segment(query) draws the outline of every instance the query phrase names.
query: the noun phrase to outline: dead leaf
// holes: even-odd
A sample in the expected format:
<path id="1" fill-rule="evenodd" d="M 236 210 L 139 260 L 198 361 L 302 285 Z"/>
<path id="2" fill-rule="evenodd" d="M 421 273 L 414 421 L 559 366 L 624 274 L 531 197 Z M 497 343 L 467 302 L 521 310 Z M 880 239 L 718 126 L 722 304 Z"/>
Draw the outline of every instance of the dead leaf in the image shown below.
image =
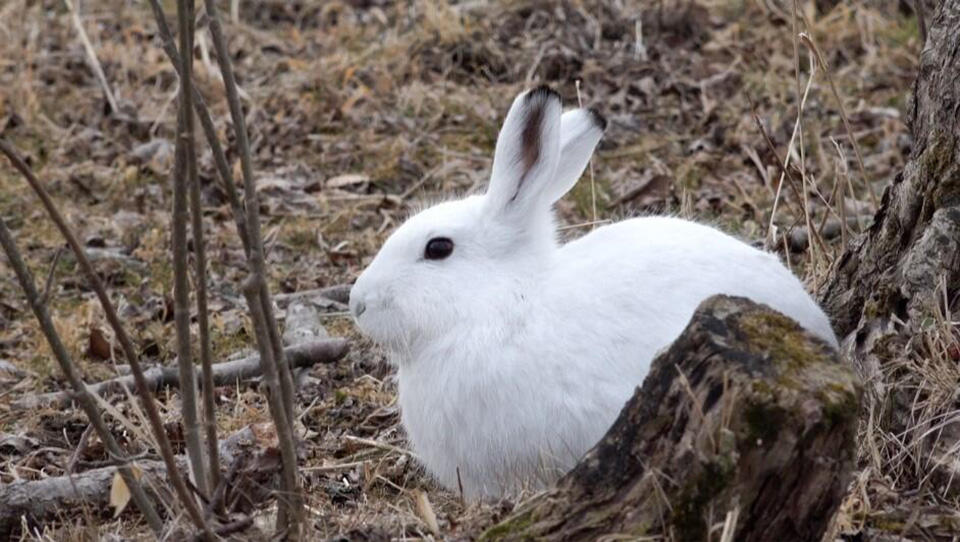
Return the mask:
<path id="1" fill-rule="evenodd" d="M 97 360 L 107 360 L 111 359 L 112 347 L 110 341 L 99 327 L 93 326 L 90 331 L 88 346 L 88 355 Z"/>
<path id="2" fill-rule="evenodd" d="M 428 528 L 433 535 L 440 536 L 440 530 L 436 516 L 428 497 L 424 491 L 418 489 L 414 491 L 415 506 L 418 515 Z"/>
<path id="3" fill-rule="evenodd" d="M 128 504 L 131 498 L 130 491 L 126 483 L 118 470 L 113 477 L 110 495 L 110 506 L 115 509 L 114 518 L 118 517 L 123 511 Z M 138 480 L 141 478 L 142 472 L 136 465 L 131 465 L 131 470 L 135 479 Z"/>
<path id="4" fill-rule="evenodd" d="M 668 175 L 656 174 L 648 170 L 648 174 L 643 177 L 639 182 L 609 204 L 607 208 L 615 208 L 620 205 L 636 200 L 642 205 L 644 205 L 655 202 L 667 196 L 673 183 L 672 179 Z"/>

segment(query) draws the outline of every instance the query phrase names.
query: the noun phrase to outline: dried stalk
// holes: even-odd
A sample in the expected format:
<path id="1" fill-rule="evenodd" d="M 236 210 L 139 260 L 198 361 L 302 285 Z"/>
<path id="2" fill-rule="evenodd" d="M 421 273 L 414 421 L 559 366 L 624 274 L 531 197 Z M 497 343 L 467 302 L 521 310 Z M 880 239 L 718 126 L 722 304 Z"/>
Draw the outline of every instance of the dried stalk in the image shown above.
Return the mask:
<path id="1" fill-rule="evenodd" d="M 118 104 L 109 84 L 102 66 L 97 57 L 96 52 L 86 33 L 79 15 L 77 11 L 70 0 L 63 0 L 64 5 L 70 13 L 73 25 L 77 31 L 86 54 L 91 68 L 94 72 L 102 88 L 112 113 L 116 115 L 120 114 L 120 110 Z"/>
<path id="2" fill-rule="evenodd" d="M 202 494 L 208 495 L 208 484 L 199 417 L 198 396 L 198 385 L 191 352 L 189 275 L 187 250 L 188 186 L 192 181 L 190 176 L 189 157 L 192 151 L 192 111 L 189 75 L 191 64 L 192 39 L 189 30 L 192 25 L 192 12 L 189 0 L 178 0 L 178 17 L 181 57 L 181 80 L 179 100 L 175 162 L 173 178 L 172 239 L 171 243 L 174 278 L 174 314 L 176 333 L 176 346 L 180 378 L 181 414 L 183 418 L 184 438 L 195 483 Z"/>
<path id="3" fill-rule="evenodd" d="M 254 279 L 254 274 L 244 281 L 243 290 L 247 300 L 259 350 L 261 355 L 261 365 L 268 390 L 267 396 L 270 409 L 277 431 L 281 454 L 283 495 L 277 499 L 283 506 L 278 506 L 277 533 L 286 530 L 288 536 L 294 539 L 299 539 L 299 529 L 302 507 L 302 502 L 299 494 L 296 452 L 292 428 L 292 419 L 288 418 L 280 393 L 278 366 L 267 335 L 265 316 L 259 301 L 259 286 Z"/>
<path id="4" fill-rule="evenodd" d="M 248 234 L 251 249 L 248 255 L 248 263 L 251 272 L 260 284 L 260 296 L 266 322 L 270 327 L 268 336 L 271 342 L 280 370 L 280 383 L 288 418 L 294 419 L 293 403 L 295 395 L 292 376 L 282 357 L 282 347 L 273 311 L 273 305 L 266 283 L 265 261 L 259 218 L 259 205 L 243 111 L 239 98 L 236 81 L 225 36 L 217 9 L 213 0 L 206 0 L 206 6 L 214 47 L 218 55 L 227 98 L 235 130 L 244 184 L 244 201 Z"/>
<path id="5" fill-rule="evenodd" d="M 249 245 L 244 218 L 244 212 L 232 173 L 224 151 L 219 141 L 214 123 L 202 95 L 193 83 L 192 86 L 194 108 L 214 159 L 214 163 L 222 182 L 233 212 L 236 227 L 246 254 L 249 254 Z M 181 59 L 165 17 L 158 0 L 149 0 L 152 9 L 157 23 L 164 50 L 179 75 L 181 68 Z"/>
<path id="6" fill-rule="evenodd" d="M 816 44 L 808 33 L 799 33 L 798 38 L 813 54 L 817 63 L 826 76 L 832 94 L 837 103 L 846 133 L 854 150 L 858 168 L 871 201 L 875 208 L 879 208 L 879 202 L 875 190 L 866 173 L 861 151 L 849 121 L 845 106 L 833 79 L 831 70 Z"/>
<path id="7" fill-rule="evenodd" d="M 73 394 L 80 404 L 111 457 L 121 462 L 118 469 L 131 494 L 131 498 L 142 513 L 154 534 L 160 536 L 163 530 L 163 523 L 158 513 L 127 462 L 128 458 L 112 435 L 100 414 L 93 398 L 79 374 L 74 363 L 56 330 L 43 298 L 36 289 L 34 279 L 23 259 L 4 221 L 0 218 L 0 243 L 16 275 L 21 287 L 62 370 L 73 389 Z"/>
<path id="8" fill-rule="evenodd" d="M 211 345 L 207 297 L 207 268 L 200 184 L 197 170 L 193 115 L 192 93 L 185 91 L 183 108 L 186 134 L 188 138 L 187 151 L 187 168 L 190 196 L 191 229 L 195 255 L 195 272 L 198 333 L 200 344 L 200 356 L 202 375 L 202 408 L 208 462 L 206 466 L 209 478 L 206 490 L 208 495 L 218 486 L 220 476 L 219 467 L 220 463 L 217 432 Z M 181 55 L 181 88 L 192 89 L 192 54 Z M 193 0 L 189 0 L 187 9 L 189 28 L 187 34 L 191 43 L 190 48 L 185 50 L 192 51 L 194 11 Z"/>
<path id="9" fill-rule="evenodd" d="M 0 149 L 23 176 L 41 201 L 51 219 L 56 225 L 74 253 L 76 260 L 98 298 L 103 309 L 108 322 L 113 330 L 129 363 L 135 379 L 137 390 L 140 395 L 161 455 L 170 473 L 170 478 L 179 499 L 183 504 L 191 520 L 204 534 L 205 539 L 213 541 L 213 535 L 177 468 L 172 448 L 153 396 L 150 392 L 135 348 L 132 341 L 126 332 L 113 304 L 110 299 L 103 284 L 78 240 L 47 192 L 30 168 L 15 149 L 5 140 L 0 137 Z"/>
<path id="10" fill-rule="evenodd" d="M 205 4 L 214 45 L 217 53 L 241 159 L 241 168 L 244 180 L 244 194 L 246 213 L 246 224 L 250 249 L 248 257 L 249 275 L 245 288 L 252 316 L 261 313 L 254 320 L 261 359 L 276 364 L 264 372 L 276 372 L 277 380 L 270 390 L 271 399 L 280 409 L 272 408 L 283 456 L 284 486 L 287 507 L 281 507 L 277 523 L 278 531 L 286 529 L 287 535 L 295 539 L 299 538 L 303 514 L 303 505 L 299 491 L 295 449 L 295 439 L 292 424 L 295 419 L 294 400 L 295 391 L 291 372 L 285 361 L 266 278 L 263 247 L 259 219 L 259 205 L 253 173 L 243 111 L 239 100 L 236 82 L 231 63 L 230 56 L 215 0 L 206 0 Z"/>

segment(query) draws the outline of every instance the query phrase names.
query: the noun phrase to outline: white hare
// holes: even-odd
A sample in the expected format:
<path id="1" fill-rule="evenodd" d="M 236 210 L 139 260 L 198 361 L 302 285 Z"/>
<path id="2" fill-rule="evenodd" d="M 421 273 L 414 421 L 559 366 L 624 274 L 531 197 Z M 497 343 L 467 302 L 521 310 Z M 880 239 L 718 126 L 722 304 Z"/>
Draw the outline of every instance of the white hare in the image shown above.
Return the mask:
<path id="1" fill-rule="evenodd" d="M 447 487 L 474 498 L 539 487 L 571 468 L 604 434 L 648 371 L 652 359 L 682 332 L 701 300 L 719 293 L 748 297 L 786 314 L 831 345 L 838 344 L 827 317 L 778 259 L 708 226 L 671 217 L 636 218 L 601 227 L 568 244 L 559 245 L 551 205 L 576 184 L 607 124 L 595 111 L 578 109 L 563 113 L 560 97 L 546 86 L 518 95 L 507 115 L 497 141 L 488 192 L 443 203 L 416 214 L 394 232 L 352 288 L 349 306 L 361 330 L 385 348 L 398 369 L 399 402 L 403 423 L 414 450 L 426 469 Z"/>

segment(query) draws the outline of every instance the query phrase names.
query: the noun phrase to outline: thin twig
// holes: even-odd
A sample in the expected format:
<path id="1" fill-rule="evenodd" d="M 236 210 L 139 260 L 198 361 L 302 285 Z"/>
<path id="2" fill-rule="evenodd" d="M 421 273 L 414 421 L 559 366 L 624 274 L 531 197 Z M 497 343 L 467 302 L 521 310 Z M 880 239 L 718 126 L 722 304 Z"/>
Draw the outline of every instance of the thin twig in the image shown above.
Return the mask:
<path id="1" fill-rule="evenodd" d="M 96 52 L 86 33 L 81 20 L 77 11 L 72 4 L 71 0 L 63 0 L 65 7 L 71 14 L 73 24 L 79 35 L 81 41 L 85 50 L 88 61 L 97 77 L 113 114 L 120 114 L 119 108 L 104 71 L 97 57 Z"/>
<path id="2" fill-rule="evenodd" d="M 49 194 L 17 151 L 4 139 L 0 138 L 0 149 L 23 176 L 41 201 L 51 219 L 56 225 L 74 253 L 76 260 L 96 295 L 129 363 L 132 372 L 160 452 L 175 490 L 195 526 L 203 532 L 208 540 L 213 540 L 213 536 L 196 503 L 191 496 L 176 464 L 172 448 L 153 396 L 150 392 L 134 344 L 125 330 L 117 312 L 106 291 L 102 282 L 72 230 L 57 208 Z"/>
<path id="3" fill-rule="evenodd" d="M 54 282 L 55 274 L 58 263 L 63 252 L 63 247 L 58 247 L 50 266 L 41 299 L 45 305 L 49 302 Z"/>
<path id="4" fill-rule="evenodd" d="M 90 424 L 85 429 L 73 450 L 69 459 L 65 470 L 67 474 L 73 474 L 81 454 L 86 450 L 90 435 L 96 430 L 95 424 Z"/>
<path id="5" fill-rule="evenodd" d="M 778 168 L 782 176 L 784 176 L 793 191 L 798 198 L 802 197 L 800 190 L 788 167 L 784 167 L 773 142 L 763 125 L 762 121 L 759 117 L 751 100 L 752 115 L 755 123 L 765 142 L 769 151 L 773 154 Z M 802 214 L 802 209 L 794 209 L 798 214 Z M 791 202 L 792 206 L 797 203 Z"/>
<path id="6" fill-rule="evenodd" d="M 414 452 L 386 443 L 375 440 L 349 435 L 344 435 L 342 439 L 355 443 L 391 452 L 393 452 L 412 457 L 415 457 Z"/>
<path id="7" fill-rule="evenodd" d="M 828 64 L 820 52 L 816 44 L 810 36 L 806 33 L 801 33 L 799 36 L 800 41 L 811 50 L 826 77 L 832 93 L 838 105 L 843 123 L 848 137 L 854 150 L 857 161 L 858 167 L 868 194 L 875 209 L 879 207 L 879 202 L 873 186 L 866 173 L 861 151 L 859 145 L 851 127 L 845 107 L 834 81 Z"/>
<path id="8" fill-rule="evenodd" d="M 10 264 L 13 268 L 22 289 L 61 368 L 71 385 L 78 401 L 111 456 L 121 458 L 126 456 L 109 430 L 79 374 L 72 359 L 60 338 L 44 303 L 36 289 L 34 279 L 23 259 L 4 221 L 0 218 L 0 242 Z M 150 527 L 158 537 L 163 531 L 163 522 L 129 465 L 124 463 L 118 469 L 131 494 L 131 498 L 143 514 Z M 6 154 L 8 150 L 6 141 L 0 140 L 0 146 Z"/>
<path id="9" fill-rule="evenodd" d="M 249 254 L 249 247 L 243 209 L 232 173 L 224 151 L 218 138 L 216 129 L 204 99 L 194 83 L 193 86 L 193 105 L 214 159 L 214 163 L 233 211 L 237 231 L 243 245 L 245 253 Z M 164 51 L 179 74 L 181 67 L 181 60 L 171 32 L 158 0 L 148 0 L 156 20 Z"/>
<path id="10" fill-rule="evenodd" d="M 191 228 L 194 250 L 196 298 L 198 331 L 200 343 L 200 357 L 202 372 L 202 407 L 207 455 L 207 474 L 206 487 L 201 486 L 208 495 L 219 483 L 219 452 L 216 423 L 216 416 L 207 294 L 207 266 L 203 222 L 200 181 L 197 171 L 193 104 L 190 91 L 181 94 L 184 100 L 183 108 L 187 156 L 187 168 L 189 188 L 191 223 Z M 181 88 L 193 88 L 192 67 L 192 54 L 181 55 Z M 188 0 L 186 10 L 190 47 L 182 50 L 191 51 L 194 35 L 194 9 L 193 0 Z"/>
<path id="11" fill-rule="evenodd" d="M 192 358 L 190 322 L 190 296 L 187 245 L 188 205 L 188 187 L 192 182 L 189 164 L 192 151 L 192 102 L 190 76 L 192 61 L 192 43 L 191 32 L 193 13 L 191 0 L 178 0 L 177 8 L 181 57 L 179 108 L 178 112 L 175 163 L 173 171 L 173 195 L 171 248 L 174 277 L 174 314 L 176 337 L 176 347 L 180 377 L 181 414 L 183 418 L 184 438 L 195 485 L 207 496 L 208 479 L 199 418 L 198 385 Z"/>
<path id="12" fill-rule="evenodd" d="M 799 129 L 799 150 L 800 158 L 799 167 L 801 176 L 802 196 L 800 201 L 807 230 L 813 232 L 813 227 L 809 209 L 809 203 L 807 197 L 807 178 L 805 160 L 805 141 L 803 125 L 801 70 L 799 47 L 799 0 L 793 0 L 792 18 L 795 74 L 795 83 L 796 101 L 798 105 L 797 118 Z M 811 267 L 815 269 L 816 261 L 816 252 L 814 243 L 810 243 L 809 255 Z"/>
<path id="13" fill-rule="evenodd" d="M 370 460 L 363 460 L 361 461 L 357 461 L 335 464 L 310 467 L 305 467 L 303 470 L 307 472 L 321 473 L 326 472 L 334 472 L 353 469 L 353 468 L 360 467 L 367 463 Z"/>
<path id="14" fill-rule="evenodd" d="M 277 532 L 285 531 L 294 539 L 299 539 L 303 515 L 303 504 L 299 489 L 295 449 L 295 440 L 292 423 L 296 418 L 294 407 L 295 390 L 291 372 L 285 361 L 266 278 L 263 247 L 259 217 L 259 206 L 243 112 L 239 98 L 230 56 L 215 0 L 206 0 L 205 4 L 214 46 L 217 53 L 235 132 L 243 176 L 246 217 L 245 221 L 250 249 L 248 258 L 249 276 L 245 285 L 245 294 L 257 293 L 247 297 L 252 317 L 259 312 L 259 318 L 254 318 L 254 326 L 262 325 L 264 329 L 257 329 L 256 336 L 262 360 L 274 364 L 279 387 L 271 390 L 283 410 L 282 417 L 279 412 L 272 413 L 277 426 L 282 456 L 289 457 L 283 461 L 284 481 L 284 491 L 287 497 L 286 506 L 278 513 Z M 258 299 L 260 306 L 256 307 Z"/>
<path id="15" fill-rule="evenodd" d="M 773 230 L 773 228 L 779 201 L 781 196 L 785 175 L 784 171 L 789 165 L 791 154 L 799 129 L 800 114 L 797 116 L 787 147 L 787 151 L 784 157 L 784 161 L 780 168 L 781 172 L 775 194 L 769 221 L 767 234 L 770 235 Z M 806 101 L 813 82 L 815 78 L 815 73 L 811 72 L 811 75 L 807 82 L 799 107 L 801 112 L 805 106 Z M 751 100 L 751 109 L 755 111 L 755 106 Z"/>
<path id="16" fill-rule="evenodd" d="M 788 168 L 783 167 L 778 153 L 772 140 L 766 131 L 755 109 L 752 114 L 755 122 L 764 139 L 769 151 L 773 154 L 782 176 L 785 176 L 791 188 L 798 199 L 805 197 L 805 195 L 797 185 L 796 181 Z M 823 248 L 824 244 L 817 231 L 813 229 L 813 238 Z M 805 215 L 805 205 L 799 210 L 798 214 Z M 783 242 L 786 243 L 786 237 Z"/>

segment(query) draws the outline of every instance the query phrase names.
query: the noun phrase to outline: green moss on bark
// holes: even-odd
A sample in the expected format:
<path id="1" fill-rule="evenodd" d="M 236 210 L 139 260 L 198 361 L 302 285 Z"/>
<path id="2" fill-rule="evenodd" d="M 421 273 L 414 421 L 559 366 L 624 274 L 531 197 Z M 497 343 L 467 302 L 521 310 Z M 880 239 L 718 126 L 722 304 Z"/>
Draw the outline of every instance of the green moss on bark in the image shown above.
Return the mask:
<path id="1" fill-rule="evenodd" d="M 707 526 L 704 519 L 710 503 L 728 487 L 733 478 L 735 467 L 732 462 L 720 459 L 705 464 L 702 472 L 687 483 L 673 504 L 673 526 L 676 531 L 678 540 L 705 540 Z"/>
<path id="2" fill-rule="evenodd" d="M 528 511 L 513 516 L 494 526 L 489 529 L 482 534 L 479 539 L 480 542 L 489 542 L 503 540 L 531 541 L 536 538 L 527 531 L 533 523 L 533 516 L 532 512 Z"/>

